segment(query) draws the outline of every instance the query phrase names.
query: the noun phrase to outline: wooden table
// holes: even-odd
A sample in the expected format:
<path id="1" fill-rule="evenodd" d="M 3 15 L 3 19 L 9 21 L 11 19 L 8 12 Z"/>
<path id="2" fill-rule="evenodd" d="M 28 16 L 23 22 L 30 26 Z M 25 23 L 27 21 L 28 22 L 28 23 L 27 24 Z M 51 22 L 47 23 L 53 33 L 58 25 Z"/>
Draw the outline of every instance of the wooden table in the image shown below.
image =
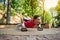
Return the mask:
<path id="1" fill-rule="evenodd" d="M 20 32 L 22 31 L 15 29 L 17 28 L 8 28 L 10 29 L 6 28 L 4 29 L 0 29 L 0 40 L 60 40 L 60 28 L 55 28 L 47 29 L 43 29 L 43 31 L 37 31 L 37 29 L 35 27 L 34 29 L 28 28 L 28 31 L 26 32 Z"/>

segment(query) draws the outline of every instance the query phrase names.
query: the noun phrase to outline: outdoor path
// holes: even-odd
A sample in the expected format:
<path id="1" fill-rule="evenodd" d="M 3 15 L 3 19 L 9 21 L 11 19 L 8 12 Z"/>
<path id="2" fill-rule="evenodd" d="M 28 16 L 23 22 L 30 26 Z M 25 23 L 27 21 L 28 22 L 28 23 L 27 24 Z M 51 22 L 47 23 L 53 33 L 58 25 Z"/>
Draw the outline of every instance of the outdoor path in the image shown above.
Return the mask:
<path id="1" fill-rule="evenodd" d="M 36 28 L 32 29 L 29 28 L 27 32 L 20 32 L 22 31 L 15 29 L 17 28 L 8 28 L 10 29 L 6 28 L 4 29 L 0 29 L 0 40 L 60 40 L 60 28 L 55 28 L 47 29 L 43 29 L 43 31 L 37 31 L 37 29 Z"/>

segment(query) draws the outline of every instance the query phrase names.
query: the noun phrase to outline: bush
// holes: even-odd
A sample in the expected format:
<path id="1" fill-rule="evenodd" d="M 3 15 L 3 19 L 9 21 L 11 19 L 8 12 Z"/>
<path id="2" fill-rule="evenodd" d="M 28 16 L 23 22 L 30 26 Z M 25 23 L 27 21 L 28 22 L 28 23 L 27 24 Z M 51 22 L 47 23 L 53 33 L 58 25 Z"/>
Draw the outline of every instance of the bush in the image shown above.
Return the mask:
<path id="1" fill-rule="evenodd" d="M 15 16 L 16 14 L 14 13 L 16 13 L 14 9 L 12 7 L 11 9 L 11 16 Z"/>
<path id="2" fill-rule="evenodd" d="M 43 23 L 47 23 L 52 24 L 52 17 L 49 12 L 50 11 L 45 11 L 44 16 L 44 20 L 43 20 L 43 16 L 41 16 L 41 19 L 45 22 Z M 43 14 L 42 13 L 42 15 L 43 15 Z"/>
<path id="3" fill-rule="evenodd" d="M 4 5 L 0 4 L 0 10 L 3 10 L 3 6 Z"/>

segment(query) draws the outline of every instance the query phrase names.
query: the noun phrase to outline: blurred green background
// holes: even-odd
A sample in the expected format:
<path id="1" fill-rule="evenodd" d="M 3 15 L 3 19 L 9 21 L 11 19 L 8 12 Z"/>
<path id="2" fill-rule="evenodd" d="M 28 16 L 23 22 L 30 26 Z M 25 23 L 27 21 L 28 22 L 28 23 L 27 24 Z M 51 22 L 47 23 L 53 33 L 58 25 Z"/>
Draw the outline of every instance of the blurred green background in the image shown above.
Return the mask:
<path id="1" fill-rule="evenodd" d="M 53 27 L 57 27 L 60 22 L 60 0 L 57 1 L 57 5 L 56 6 L 53 6 L 48 9 L 46 8 L 46 4 L 48 4 L 47 0 L 11 0 L 10 2 L 9 0 L 0 0 L 0 15 L 1 17 L 0 17 L 0 24 L 4 24 L 5 23 L 5 25 L 7 20 L 6 19 L 7 19 L 8 1 L 11 3 L 9 5 L 10 6 L 9 9 L 11 13 L 10 13 L 10 22 L 11 24 L 20 23 L 21 22 L 21 19 L 20 19 L 21 17 L 26 17 L 29 18 L 29 19 L 32 18 L 34 15 L 39 15 L 41 17 L 41 21 L 42 23 L 47 23 L 50 24 L 51 26 L 53 26 Z M 52 3 L 54 5 L 54 4 Z M 49 4 L 51 6 L 50 4 Z M 49 0 L 50 1 L 50 0 Z M 52 1 L 52 0 L 51 1 Z M 46 2 L 47 2 L 47 3 Z"/>

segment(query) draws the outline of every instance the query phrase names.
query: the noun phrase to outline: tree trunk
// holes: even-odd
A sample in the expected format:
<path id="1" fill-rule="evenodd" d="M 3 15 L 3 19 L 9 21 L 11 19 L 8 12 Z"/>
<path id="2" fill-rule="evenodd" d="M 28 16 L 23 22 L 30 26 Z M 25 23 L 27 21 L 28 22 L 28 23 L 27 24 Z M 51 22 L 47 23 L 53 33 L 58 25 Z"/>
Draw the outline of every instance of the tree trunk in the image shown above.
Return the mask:
<path id="1" fill-rule="evenodd" d="M 10 19 L 11 7 L 11 0 L 6 0 L 8 1 L 7 10 L 7 18 L 6 23 L 9 24 L 10 24 Z"/>
<path id="2" fill-rule="evenodd" d="M 3 7 L 5 11 L 5 0 L 3 0 Z"/>

